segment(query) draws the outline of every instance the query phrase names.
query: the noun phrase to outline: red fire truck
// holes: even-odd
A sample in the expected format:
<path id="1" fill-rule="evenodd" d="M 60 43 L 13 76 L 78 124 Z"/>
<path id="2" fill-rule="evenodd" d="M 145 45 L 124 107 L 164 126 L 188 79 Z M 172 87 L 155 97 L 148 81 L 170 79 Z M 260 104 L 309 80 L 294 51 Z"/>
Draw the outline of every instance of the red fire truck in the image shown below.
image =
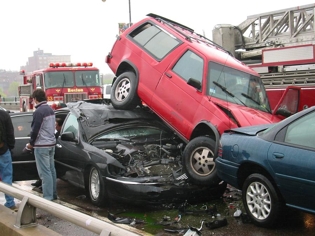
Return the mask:
<path id="1" fill-rule="evenodd" d="M 264 83 L 271 107 L 274 108 L 282 96 L 284 90 L 288 88 L 289 85 L 299 86 L 301 89 L 299 96 L 299 100 L 298 109 L 299 111 L 315 105 L 315 50 L 314 45 L 304 45 L 271 49 L 266 49 L 262 50 L 262 63 L 248 65 L 259 73 Z"/>
<path id="2" fill-rule="evenodd" d="M 236 58 L 248 65 L 259 73 L 265 86 L 268 98 L 272 109 L 276 106 L 283 94 L 289 92 L 298 96 L 291 96 L 292 102 L 297 105 L 297 110 L 299 111 L 311 106 L 315 106 L 315 48 L 314 17 L 315 4 L 310 4 L 286 9 L 248 16 L 247 19 L 237 26 L 227 25 L 217 25 L 213 31 L 213 40 L 234 54 Z"/>
<path id="3" fill-rule="evenodd" d="M 34 71 L 25 75 L 25 71 L 21 71 L 21 75 L 23 75 L 23 85 L 19 86 L 20 107 L 20 111 L 32 111 L 34 107 L 33 106 L 31 96 L 32 92 L 37 88 L 41 88 L 45 90 L 48 102 L 52 107 L 54 109 L 58 109 L 63 106 L 68 102 L 89 99 L 102 99 L 102 90 L 101 81 L 98 68 L 94 67 L 92 63 L 79 63 L 75 64 L 69 63 L 50 63 L 49 68 Z"/>

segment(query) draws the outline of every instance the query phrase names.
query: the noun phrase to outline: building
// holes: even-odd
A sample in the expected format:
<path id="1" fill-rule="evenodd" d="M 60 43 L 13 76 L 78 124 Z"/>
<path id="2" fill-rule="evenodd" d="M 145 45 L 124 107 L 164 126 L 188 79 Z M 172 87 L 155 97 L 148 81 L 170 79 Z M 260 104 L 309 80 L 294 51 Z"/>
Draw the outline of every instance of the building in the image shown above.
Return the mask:
<path id="1" fill-rule="evenodd" d="M 25 70 L 25 72 L 31 72 L 35 70 L 43 69 L 48 67 L 51 62 L 61 62 L 70 63 L 71 61 L 71 56 L 69 55 L 54 55 L 51 53 L 44 53 L 44 50 L 42 50 L 38 49 L 38 50 L 33 52 L 33 56 L 28 58 L 28 61 L 24 67 L 21 67 L 21 70 Z"/>

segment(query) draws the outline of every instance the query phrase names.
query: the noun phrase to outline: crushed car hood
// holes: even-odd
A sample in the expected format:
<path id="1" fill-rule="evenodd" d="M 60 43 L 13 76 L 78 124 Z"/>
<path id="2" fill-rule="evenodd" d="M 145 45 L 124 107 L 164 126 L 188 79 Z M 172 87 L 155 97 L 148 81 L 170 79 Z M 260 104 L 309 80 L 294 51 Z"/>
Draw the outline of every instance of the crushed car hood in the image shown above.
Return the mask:
<path id="1" fill-rule="evenodd" d="M 256 134 L 267 129 L 275 125 L 273 124 L 264 124 L 262 125 L 251 126 L 236 128 L 228 130 L 227 129 L 224 133 L 234 132 L 235 133 L 244 134 L 252 136 L 258 135 Z"/>
<path id="2" fill-rule="evenodd" d="M 212 98 L 208 100 L 210 100 L 216 104 L 217 106 L 221 107 L 230 111 L 241 127 L 247 126 L 251 126 L 263 124 L 276 123 L 280 121 L 281 121 L 280 118 L 274 116 L 270 113 L 262 111 L 248 107 L 243 106 L 226 102 L 219 99 L 213 98 Z"/>
<path id="3" fill-rule="evenodd" d="M 229 108 L 234 115 L 234 117 L 238 117 L 238 121 L 241 126 L 248 126 L 264 124 L 275 123 L 280 121 L 281 120 L 277 118 L 272 116 L 272 114 L 265 112 L 245 107 L 239 106 L 236 107 L 232 106 L 234 107 L 229 107 Z"/>

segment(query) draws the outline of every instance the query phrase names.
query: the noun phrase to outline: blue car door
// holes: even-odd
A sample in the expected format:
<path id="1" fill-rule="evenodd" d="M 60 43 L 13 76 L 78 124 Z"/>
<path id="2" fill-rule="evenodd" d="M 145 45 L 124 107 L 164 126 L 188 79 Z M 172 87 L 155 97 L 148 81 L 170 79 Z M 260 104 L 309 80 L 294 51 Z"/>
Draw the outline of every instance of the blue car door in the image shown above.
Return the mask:
<path id="1" fill-rule="evenodd" d="M 301 207 L 315 210 L 315 149 L 315 112 L 312 112 L 291 123 L 278 132 L 281 136 L 281 140 L 276 138 L 277 142 L 273 143 L 270 148 L 268 154 L 268 160 L 274 172 L 277 183 L 288 205 L 299 206 Z"/>

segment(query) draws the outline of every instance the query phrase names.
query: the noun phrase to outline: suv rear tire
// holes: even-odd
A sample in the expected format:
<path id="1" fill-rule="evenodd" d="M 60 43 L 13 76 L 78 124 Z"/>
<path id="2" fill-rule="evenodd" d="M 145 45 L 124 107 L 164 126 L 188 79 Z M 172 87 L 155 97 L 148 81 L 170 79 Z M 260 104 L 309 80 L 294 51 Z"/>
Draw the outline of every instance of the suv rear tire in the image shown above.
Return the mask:
<path id="1" fill-rule="evenodd" d="M 184 150 L 183 155 L 183 167 L 187 176 L 188 176 L 191 182 L 198 185 L 205 185 L 209 186 L 216 185 L 221 181 L 217 174 L 215 166 L 215 158 L 214 154 L 215 146 L 215 141 L 208 137 L 202 136 L 193 139 L 188 143 Z"/>
<path id="2" fill-rule="evenodd" d="M 137 94 L 137 86 L 138 82 L 136 76 L 133 72 L 125 72 L 120 75 L 119 75 L 115 81 L 112 86 L 111 93 L 111 102 L 114 108 L 118 109 L 129 110 L 133 109 L 138 105 L 140 104 L 140 100 Z"/>

